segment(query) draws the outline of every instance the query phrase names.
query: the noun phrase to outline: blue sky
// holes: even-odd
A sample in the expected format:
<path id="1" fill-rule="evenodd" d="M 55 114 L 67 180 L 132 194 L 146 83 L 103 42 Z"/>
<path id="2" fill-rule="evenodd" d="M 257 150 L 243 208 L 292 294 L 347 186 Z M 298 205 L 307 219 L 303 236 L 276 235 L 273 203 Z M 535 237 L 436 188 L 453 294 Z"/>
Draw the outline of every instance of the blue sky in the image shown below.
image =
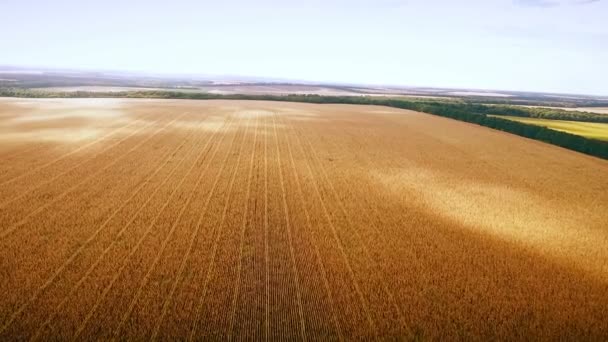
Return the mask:
<path id="1" fill-rule="evenodd" d="M 0 65 L 10 65 L 140 71 L 162 73 L 225 74 L 334 82 L 560 92 L 608 95 L 608 0 L 475 0 L 453 1 L 425 0 L 326 0 L 294 1 L 262 0 L 256 1 L 234 0 L 215 1 L 175 0 L 90 1 L 62 0 L 0 0 Z"/>

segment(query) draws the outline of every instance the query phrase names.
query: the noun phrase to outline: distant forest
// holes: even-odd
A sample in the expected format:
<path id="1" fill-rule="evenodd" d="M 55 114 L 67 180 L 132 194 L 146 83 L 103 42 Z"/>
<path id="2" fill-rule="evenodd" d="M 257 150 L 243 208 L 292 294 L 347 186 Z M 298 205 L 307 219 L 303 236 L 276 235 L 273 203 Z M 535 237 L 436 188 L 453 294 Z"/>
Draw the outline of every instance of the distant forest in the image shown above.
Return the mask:
<path id="1" fill-rule="evenodd" d="M 249 100 L 281 101 L 326 104 L 349 104 L 386 106 L 403 109 L 418 111 L 480 125 L 541 141 L 608 160 L 608 142 L 583 137 L 542 127 L 490 116 L 488 115 L 499 115 L 575 121 L 608 123 L 608 115 L 584 112 L 568 111 L 559 109 L 531 107 L 519 107 L 508 105 L 496 105 L 472 103 L 467 101 L 415 99 L 411 98 L 381 98 L 358 96 L 288 95 L 284 96 L 268 95 L 226 95 L 172 91 L 139 91 L 117 92 L 89 92 L 85 91 L 67 92 L 55 92 L 17 88 L 5 88 L 0 90 L 0 97 L 59 98 L 140 98 L 205 100 L 218 99 Z"/>

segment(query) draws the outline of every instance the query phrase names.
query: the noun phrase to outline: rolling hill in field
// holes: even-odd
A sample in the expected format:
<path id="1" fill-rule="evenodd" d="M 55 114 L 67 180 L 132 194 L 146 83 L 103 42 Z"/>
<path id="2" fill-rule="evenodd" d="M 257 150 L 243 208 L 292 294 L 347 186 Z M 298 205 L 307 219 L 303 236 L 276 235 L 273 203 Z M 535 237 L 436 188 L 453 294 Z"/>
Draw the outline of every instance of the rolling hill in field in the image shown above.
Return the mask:
<path id="1" fill-rule="evenodd" d="M 294 340 L 400 338 L 499 340 L 601 340 L 608 336 L 608 161 L 483 127 L 426 114 L 378 106 L 300 104 L 283 102 L 95 99 L 0 99 L 0 296 L 0 340 L 102 339 L 191 340 L 242 338 Z"/>

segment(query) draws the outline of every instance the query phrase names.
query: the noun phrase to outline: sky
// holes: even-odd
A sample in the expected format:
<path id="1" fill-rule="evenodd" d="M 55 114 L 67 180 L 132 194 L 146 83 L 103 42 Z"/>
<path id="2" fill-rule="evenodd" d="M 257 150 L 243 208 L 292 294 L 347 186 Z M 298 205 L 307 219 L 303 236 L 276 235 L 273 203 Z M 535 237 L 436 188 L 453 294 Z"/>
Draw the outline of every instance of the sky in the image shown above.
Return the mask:
<path id="1" fill-rule="evenodd" d="M 94 1 L 72 0 L 0 0 L 0 65 L 98 70 L 115 70 L 160 73 L 255 76 L 297 80 L 325 82 L 551 92 L 608 95 L 608 0 L 311 0 L 307 1 L 271 0 L 228 0 L 218 1 L 196 0 L 114 0 Z"/>

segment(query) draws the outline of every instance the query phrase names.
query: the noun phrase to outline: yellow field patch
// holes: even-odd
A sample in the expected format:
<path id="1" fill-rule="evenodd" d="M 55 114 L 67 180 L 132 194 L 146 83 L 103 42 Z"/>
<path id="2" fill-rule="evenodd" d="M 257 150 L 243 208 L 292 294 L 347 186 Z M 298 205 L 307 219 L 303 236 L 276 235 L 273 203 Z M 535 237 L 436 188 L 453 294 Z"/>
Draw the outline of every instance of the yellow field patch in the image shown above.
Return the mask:
<path id="1" fill-rule="evenodd" d="M 582 122 L 576 121 L 556 120 L 520 117 L 496 115 L 492 117 L 502 118 L 515 121 L 549 128 L 555 130 L 600 140 L 608 141 L 608 123 L 602 123 Z"/>

